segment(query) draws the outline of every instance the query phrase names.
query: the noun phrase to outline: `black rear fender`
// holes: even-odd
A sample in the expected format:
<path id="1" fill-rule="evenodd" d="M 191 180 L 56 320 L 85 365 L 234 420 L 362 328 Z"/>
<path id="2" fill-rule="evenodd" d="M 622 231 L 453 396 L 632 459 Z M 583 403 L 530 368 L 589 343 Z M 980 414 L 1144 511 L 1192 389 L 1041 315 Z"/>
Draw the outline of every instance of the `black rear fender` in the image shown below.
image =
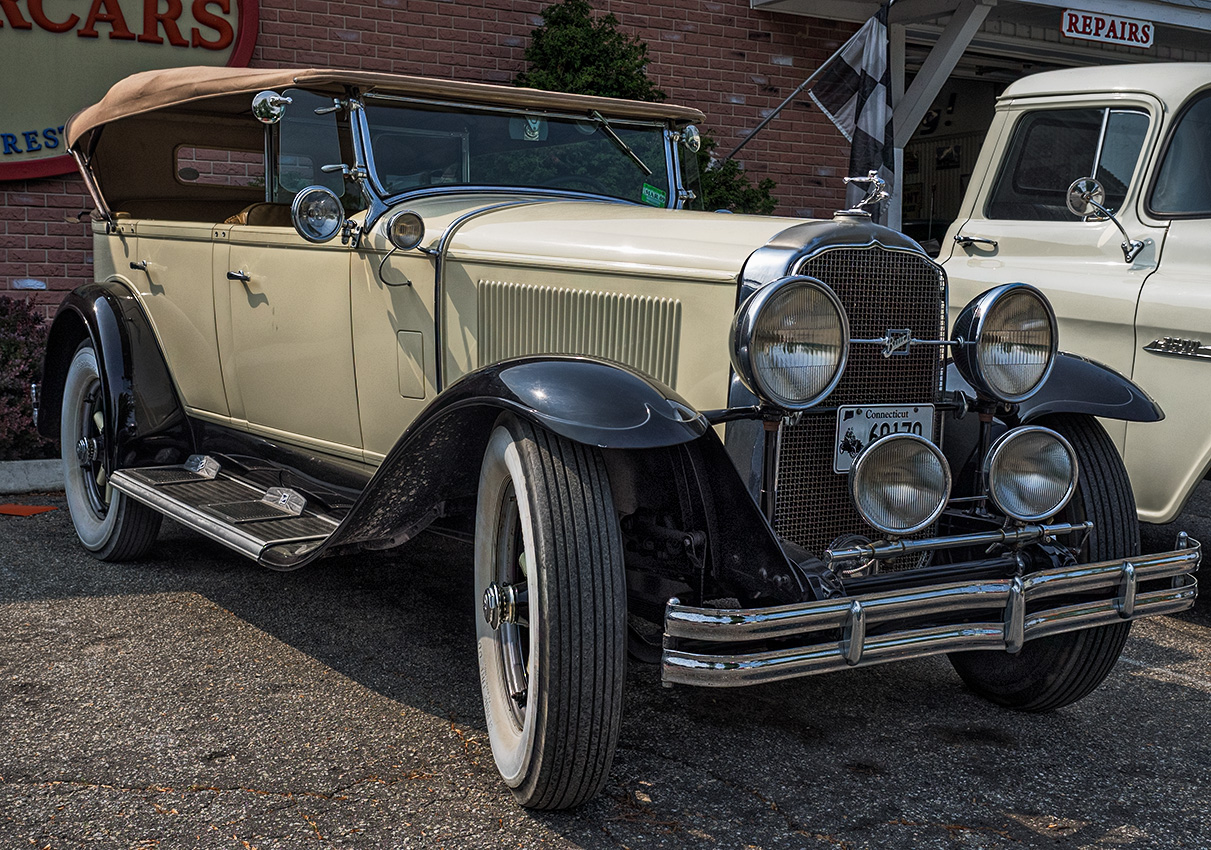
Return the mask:
<path id="1" fill-rule="evenodd" d="M 59 438 L 65 380 L 75 350 L 86 338 L 93 343 L 101 376 L 106 427 L 106 462 L 110 469 L 147 463 L 165 464 L 182 462 L 191 451 L 192 439 L 188 424 L 151 326 L 137 299 L 119 282 L 83 285 L 67 295 L 57 312 L 50 329 L 42 382 L 42 399 L 37 426 L 40 433 L 51 438 Z"/>

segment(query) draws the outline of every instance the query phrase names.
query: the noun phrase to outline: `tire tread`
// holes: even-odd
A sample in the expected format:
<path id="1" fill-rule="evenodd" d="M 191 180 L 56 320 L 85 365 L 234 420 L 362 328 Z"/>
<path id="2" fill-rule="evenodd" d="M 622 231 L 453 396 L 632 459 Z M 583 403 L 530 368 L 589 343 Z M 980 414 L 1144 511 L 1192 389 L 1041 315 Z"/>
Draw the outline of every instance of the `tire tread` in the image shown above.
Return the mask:
<path id="1" fill-rule="evenodd" d="M 525 806 L 542 809 L 562 809 L 577 806 L 598 794 L 605 783 L 617 743 L 620 726 L 625 645 L 625 600 L 619 584 L 622 574 L 622 549 L 601 452 L 519 421 L 516 428 L 523 441 L 532 445 L 535 471 L 533 486 L 534 525 L 540 551 L 549 548 L 554 562 L 566 569 L 544 571 L 548 598 L 559 606 L 549 605 L 546 652 L 549 680 L 541 690 L 548 703 L 545 715 L 550 728 L 539 727 L 535 762 L 537 770 L 513 791 Z M 583 628 L 586 622 L 597 622 L 597 628 Z"/>

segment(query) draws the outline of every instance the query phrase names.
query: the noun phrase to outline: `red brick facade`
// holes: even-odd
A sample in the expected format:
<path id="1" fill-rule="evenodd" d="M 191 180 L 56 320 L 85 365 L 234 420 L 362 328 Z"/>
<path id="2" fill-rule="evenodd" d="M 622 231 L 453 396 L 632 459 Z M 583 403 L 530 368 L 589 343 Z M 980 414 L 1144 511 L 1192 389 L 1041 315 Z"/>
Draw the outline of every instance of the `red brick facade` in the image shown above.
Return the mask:
<path id="1" fill-rule="evenodd" d="M 332 66 L 508 84 L 524 65 L 523 53 L 547 0 L 378 0 L 372 3 L 313 0 L 261 0 L 259 36 L 251 64 L 255 67 Z M 652 61 L 648 73 L 673 101 L 698 107 L 708 116 L 704 128 L 719 141 L 719 151 L 726 153 L 849 36 L 855 25 L 752 10 L 746 0 L 677 0 L 658 5 L 618 0 L 596 0 L 596 9 L 616 15 L 623 30 L 647 42 Z M 92 206 L 80 179 L 70 177 L 0 183 L 0 294 L 22 295 L 15 282 L 25 279 L 45 281 L 49 291 L 32 293 L 49 315 L 65 291 L 91 279 L 91 235 L 79 214 Z M 779 214 L 800 216 L 827 215 L 841 204 L 844 193 L 840 181 L 848 161 L 848 143 L 804 98 L 789 107 L 738 157 L 755 180 L 770 176 L 778 183 Z"/>

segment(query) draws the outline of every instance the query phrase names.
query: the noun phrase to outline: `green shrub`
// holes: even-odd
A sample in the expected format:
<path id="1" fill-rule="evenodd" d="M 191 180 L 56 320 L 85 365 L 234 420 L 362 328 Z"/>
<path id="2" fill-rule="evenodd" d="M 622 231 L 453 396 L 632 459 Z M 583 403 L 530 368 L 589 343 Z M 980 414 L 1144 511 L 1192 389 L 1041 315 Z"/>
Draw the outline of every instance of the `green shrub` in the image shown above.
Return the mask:
<path id="1" fill-rule="evenodd" d="M 0 296 L 0 461 L 54 457 L 57 453 L 56 444 L 39 436 L 34 427 L 29 384 L 40 380 L 48 327 L 29 302 Z"/>
<path id="2" fill-rule="evenodd" d="M 722 162 L 712 157 L 718 142 L 703 133 L 702 146 L 697 154 L 703 199 L 703 208 L 709 211 L 724 209 L 737 213 L 771 215 L 778 203 L 772 194 L 776 186 L 775 180 L 765 178 L 755 185 L 735 160 Z"/>

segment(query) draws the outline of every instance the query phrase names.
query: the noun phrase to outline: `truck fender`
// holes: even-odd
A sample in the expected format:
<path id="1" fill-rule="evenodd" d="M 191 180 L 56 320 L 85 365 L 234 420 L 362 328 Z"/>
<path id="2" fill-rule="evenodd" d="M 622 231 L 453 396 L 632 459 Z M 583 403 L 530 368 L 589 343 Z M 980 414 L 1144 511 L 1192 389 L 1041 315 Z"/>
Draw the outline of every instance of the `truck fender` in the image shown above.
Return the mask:
<path id="1" fill-rule="evenodd" d="M 120 281 L 82 285 L 68 294 L 58 309 L 49 332 L 42 381 L 42 399 L 37 425 L 39 432 L 48 438 L 59 438 L 62 398 L 67 372 L 77 346 L 86 339 L 90 339 L 96 352 L 104 395 L 103 401 L 106 423 L 106 462 L 109 470 L 144 463 L 180 463 L 190 452 L 193 438 L 151 325 L 136 298 Z"/>

